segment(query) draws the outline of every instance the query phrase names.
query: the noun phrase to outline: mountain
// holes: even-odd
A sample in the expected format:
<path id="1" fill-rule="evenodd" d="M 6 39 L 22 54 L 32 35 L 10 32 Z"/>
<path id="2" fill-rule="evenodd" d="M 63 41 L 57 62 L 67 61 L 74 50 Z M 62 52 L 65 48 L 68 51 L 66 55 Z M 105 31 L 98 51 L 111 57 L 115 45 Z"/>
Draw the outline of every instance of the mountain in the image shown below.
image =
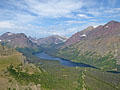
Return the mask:
<path id="1" fill-rule="evenodd" d="M 65 43 L 66 46 L 79 42 L 81 40 L 85 39 L 89 32 L 95 28 L 92 26 L 90 26 L 80 32 L 78 32 L 73 35 L 71 35 L 73 36 L 69 38 Z"/>
<path id="2" fill-rule="evenodd" d="M 4 33 L 4 34 L 0 36 L 0 40 L 2 43 L 8 45 L 6 46 L 17 48 L 17 47 L 21 48 L 30 47 L 28 48 L 35 47 L 35 44 L 30 41 L 32 40 L 28 40 L 30 39 L 23 33 L 19 33 L 15 34 L 16 33 L 6 32 L 8 33 Z"/>
<path id="3" fill-rule="evenodd" d="M 111 21 L 106 24 L 102 26 L 102 25 L 99 26 L 95 28 L 92 26 L 90 26 L 84 30 L 81 31 L 76 33 L 77 34 L 72 35 L 72 37 L 71 37 L 67 40 L 65 44 L 68 45 L 70 45 L 80 41 L 80 40 L 87 39 L 87 40 L 95 38 L 97 38 L 101 37 L 99 38 L 104 37 L 110 37 L 114 35 L 120 36 L 118 35 L 120 32 L 119 28 L 120 30 L 120 23 L 116 21 Z"/>
<path id="4" fill-rule="evenodd" d="M 96 66 L 96 67 L 107 70 L 117 70 L 119 69 L 120 61 L 120 28 L 120 22 L 115 21 L 111 21 L 107 23 L 108 24 L 98 26 L 98 27 L 91 29 L 85 32 L 84 31 L 84 30 L 79 32 L 75 34 L 71 37 L 65 42 L 65 46 L 58 51 L 57 56 L 72 60 L 72 61 L 81 62 Z M 80 36 L 82 35 L 83 37 Z"/>
<path id="5" fill-rule="evenodd" d="M 57 35 L 51 35 L 53 36 L 44 37 L 46 38 L 41 38 L 37 39 L 30 37 L 29 38 L 32 42 L 37 44 L 39 46 L 46 48 L 52 47 L 52 46 L 60 44 L 66 41 L 67 39 L 68 38 Z"/>
<path id="6" fill-rule="evenodd" d="M 50 45 L 51 44 L 57 44 L 65 42 L 67 38 L 57 35 L 53 35 L 48 37 L 38 39 L 38 45 L 42 45 L 46 44 Z"/>
<path id="7" fill-rule="evenodd" d="M 45 61 L 45 60 L 34 58 L 36 57 L 31 58 L 31 63 L 22 63 L 25 59 L 26 61 L 28 57 L 24 57 L 21 53 L 18 52 L 13 49 L 5 47 L 0 45 L 0 86 L 0 90 L 108 90 L 119 90 L 120 88 L 120 75 L 118 74 L 114 74 L 109 72 L 105 72 L 100 70 L 91 68 L 75 67 L 68 67 L 58 64 L 60 63 L 55 61 L 49 60 Z"/>
<path id="8" fill-rule="evenodd" d="M 32 42 L 37 44 L 38 42 L 37 38 L 36 38 L 29 36 L 29 38 L 28 36 L 29 40 L 33 41 Z"/>
<path id="9" fill-rule="evenodd" d="M 62 48 L 58 51 L 57 56 L 61 57 L 78 62 L 81 62 L 96 66 L 99 69 L 84 67 L 70 67 L 62 65 L 60 65 L 60 62 L 53 60 L 45 60 L 38 58 L 37 57 L 33 55 L 33 51 L 30 43 L 25 44 L 27 41 L 32 43 L 34 45 L 38 43 L 37 39 L 35 39 L 31 37 L 28 38 L 25 34 L 20 33 L 16 34 L 8 32 L 0 36 L 0 43 L 0 82 L 0 90 L 120 90 L 120 76 L 119 72 L 115 72 L 119 69 L 119 52 L 120 47 L 119 28 L 119 22 L 113 22 L 115 23 L 111 22 L 93 29 L 85 29 L 84 31 L 78 32 L 81 36 L 82 35 L 78 41 L 70 44 L 68 44 Z M 52 39 L 45 39 L 46 43 L 40 45 L 52 46 L 51 50 L 52 49 L 61 44 L 67 43 L 68 41 L 65 42 L 66 38 L 60 41 L 55 39 L 52 36 Z M 21 43 L 26 45 L 23 46 L 27 47 L 29 48 L 19 48 L 19 49 L 22 53 L 17 52 L 14 48 L 6 47 L 5 45 L 9 46 L 18 47 L 18 45 L 22 46 Z M 107 28 L 112 26 L 116 28 L 111 29 L 111 28 L 106 31 L 108 33 L 103 33 L 105 32 L 102 27 L 106 27 L 104 26 L 106 25 Z M 50 49 L 46 49 L 51 53 Z M 13 41 L 14 45 L 10 43 Z M 67 63 L 66 59 L 65 61 L 65 65 Z M 107 71 L 109 70 L 115 70 L 113 71 Z M 37 47 L 36 49 L 39 51 Z M 101 29 L 98 28 L 101 27 Z"/>

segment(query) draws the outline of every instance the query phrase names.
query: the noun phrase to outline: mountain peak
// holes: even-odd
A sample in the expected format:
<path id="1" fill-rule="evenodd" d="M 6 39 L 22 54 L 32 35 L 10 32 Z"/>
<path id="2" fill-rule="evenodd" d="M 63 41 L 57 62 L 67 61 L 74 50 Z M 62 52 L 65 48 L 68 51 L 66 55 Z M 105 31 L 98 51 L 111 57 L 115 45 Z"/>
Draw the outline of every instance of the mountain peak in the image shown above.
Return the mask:
<path id="1" fill-rule="evenodd" d="M 7 32 L 2 35 L 12 35 L 14 33 L 8 32 Z"/>
<path id="2" fill-rule="evenodd" d="M 35 46 L 24 33 L 15 33 L 8 32 L 4 33 L 4 34 L 0 36 L 0 40 L 3 42 L 6 42 L 7 45 L 14 48 L 19 47 L 19 48 L 30 47 L 34 47 Z"/>
<path id="3" fill-rule="evenodd" d="M 84 32 L 85 33 L 92 30 L 93 29 L 95 28 L 92 26 L 88 26 L 87 28 L 83 30 Z"/>
<path id="4" fill-rule="evenodd" d="M 94 27 L 93 26 L 89 26 L 85 29 L 94 29 Z"/>
<path id="5" fill-rule="evenodd" d="M 108 22 L 107 25 L 112 24 L 120 23 L 120 22 L 112 20 L 113 21 Z"/>
<path id="6" fill-rule="evenodd" d="M 23 33 L 17 33 L 16 36 L 27 38 L 27 36 Z"/>

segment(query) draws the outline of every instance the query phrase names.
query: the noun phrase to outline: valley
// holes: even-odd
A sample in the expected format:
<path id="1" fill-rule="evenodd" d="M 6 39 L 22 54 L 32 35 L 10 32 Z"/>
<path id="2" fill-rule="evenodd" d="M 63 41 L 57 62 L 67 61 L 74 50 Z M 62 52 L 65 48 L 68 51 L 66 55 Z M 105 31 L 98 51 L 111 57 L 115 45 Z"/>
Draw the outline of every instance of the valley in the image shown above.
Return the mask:
<path id="1" fill-rule="evenodd" d="M 43 38 L 37 39 L 30 37 L 29 37 L 23 33 L 15 33 L 7 32 L 0 36 L 0 86 L 0 90 L 119 90 L 120 88 L 120 70 L 119 59 L 120 61 L 119 54 L 119 48 L 120 50 L 119 44 L 120 36 L 119 38 L 120 28 L 120 23 L 116 21 L 111 21 L 106 24 L 105 25 L 94 28 L 91 26 L 86 29 L 75 34 L 69 38 L 68 39 L 64 37 L 56 35 L 51 36 Z M 109 26 L 109 28 L 107 27 L 105 26 Z"/>
<path id="2" fill-rule="evenodd" d="M 0 90 L 120 90 L 120 0 L 0 0 Z"/>
<path id="3" fill-rule="evenodd" d="M 91 29 L 86 31 L 86 29 L 82 31 L 75 34 L 66 41 L 64 47 L 60 49 L 56 55 L 59 57 L 63 57 L 63 58 L 71 60 L 77 62 L 81 62 L 95 66 L 104 70 L 118 70 L 119 72 L 119 60 L 120 60 L 119 56 L 120 42 L 119 44 L 120 36 L 119 38 L 120 28 L 120 22 L 115 21 L 111 21 L 104 25 L 101 25 L 91 30 Z M 86 34 L 86 36 L 85 37 L 81 37 L 82 34 Z M 105 27 L 108 26 L 107 28 Z"/>

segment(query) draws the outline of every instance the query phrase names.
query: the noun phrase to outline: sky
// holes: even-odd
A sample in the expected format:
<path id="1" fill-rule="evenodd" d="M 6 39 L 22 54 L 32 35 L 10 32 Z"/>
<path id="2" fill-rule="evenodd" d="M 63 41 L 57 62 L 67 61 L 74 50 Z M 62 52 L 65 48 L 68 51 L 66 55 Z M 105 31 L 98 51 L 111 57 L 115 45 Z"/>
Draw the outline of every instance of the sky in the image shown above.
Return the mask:
<path id="1" fill-rule="evenodd" d="M 89 26 L 93 26 L 95 27 L 99 25 L 102 25 L 112 20 L 119 21 L 120 21 L 120 0 L 0 0 L 0 34 L 2 34 L 6 32 L 21 33 L 25 33 L 26 35 L 38 38 L 44 37 L 52 35 L 60 35 L 64 36 L 69 37 L 75 33 L 84 29 Z"/>

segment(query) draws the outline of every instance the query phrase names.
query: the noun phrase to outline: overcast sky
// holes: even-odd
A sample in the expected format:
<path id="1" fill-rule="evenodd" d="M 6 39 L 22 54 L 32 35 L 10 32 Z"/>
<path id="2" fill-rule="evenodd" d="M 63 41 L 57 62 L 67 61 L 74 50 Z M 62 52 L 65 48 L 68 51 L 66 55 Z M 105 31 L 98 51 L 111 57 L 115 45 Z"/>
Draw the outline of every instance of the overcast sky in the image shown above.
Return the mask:
<path id="1" fill-rule="evenodd" d="M 86 28 L 86 27 L 91 25 L 94 26 L 98 26 L 98 25 L 107 23 L 109 21 L 113 20 L 120 21 L 120 0 L 0 0 L 0 34 L 4 33 L 5 32 L 13 32 L 18 33 L 16 32 L 21 32 L 34 37 L 45 37 L 50 35 L 54 35 L 56 34 L 66 36 L 70 36 L 75 33 L 81 30 Z"/>

